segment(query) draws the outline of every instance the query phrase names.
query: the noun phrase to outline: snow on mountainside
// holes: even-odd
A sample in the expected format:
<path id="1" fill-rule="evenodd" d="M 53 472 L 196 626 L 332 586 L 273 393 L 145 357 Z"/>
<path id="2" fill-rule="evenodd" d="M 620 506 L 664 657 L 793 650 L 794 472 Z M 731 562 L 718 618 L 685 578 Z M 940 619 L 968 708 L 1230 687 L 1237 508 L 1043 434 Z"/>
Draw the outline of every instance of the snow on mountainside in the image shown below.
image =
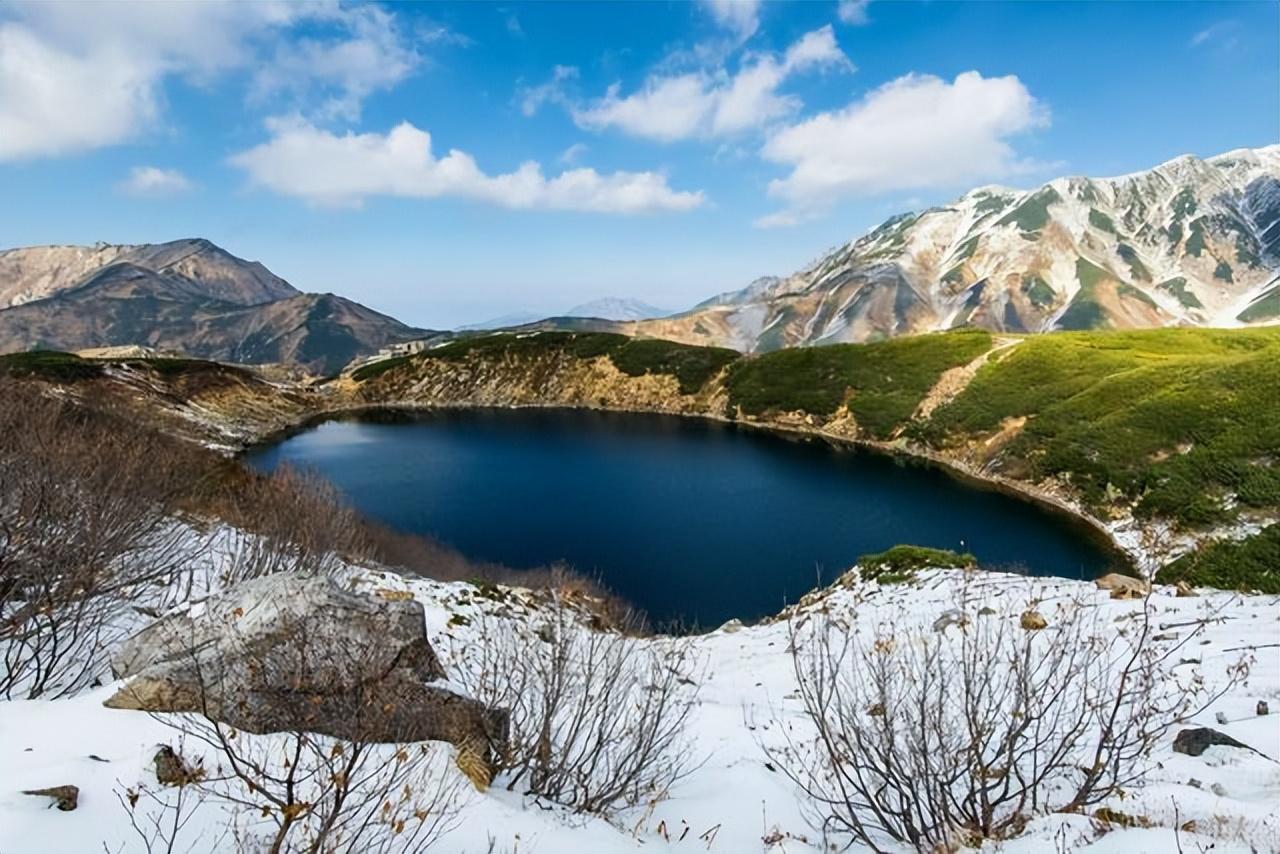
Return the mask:
<path id="1" fill-rule="evenodd" d="M 1037 332 L 1059 329 L 1134 328 L 1179 325 L 1228 327 L 1280 321 L 1280 145 L 1257 149 L 1243 149 L 1206 159 L 1183 155 L 1151 170 L 1113 178 L 1059 178 L 1028 192 L 996 187 L 977 188 L 949 205 L 894 217 L 788 278 L 761 278 L 742 291 L 720 295 L 676 317 L 638 324 L 635 332 L 689 342 L 771 350 L 786 346 L 859 341 L 972 325 L 998 331 Z"/>

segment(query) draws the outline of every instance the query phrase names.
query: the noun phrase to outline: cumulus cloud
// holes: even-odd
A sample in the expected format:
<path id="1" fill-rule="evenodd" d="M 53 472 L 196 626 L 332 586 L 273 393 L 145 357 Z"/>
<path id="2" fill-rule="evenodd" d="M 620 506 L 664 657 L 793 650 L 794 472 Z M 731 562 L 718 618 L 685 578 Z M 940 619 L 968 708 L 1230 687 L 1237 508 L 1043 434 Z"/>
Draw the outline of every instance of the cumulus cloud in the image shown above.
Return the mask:
<path id="1" fill-rule="evenodd" d="M 692 138 L 727 136 L 753 129 L 795 113 L 802 105 L 796 97 L 778 92 L 781 86 L 793 74 L 821 68 L 852 70 L 852 65 L 838 46 L 830 25 L 809 33 L 790 46 L 783 56 L 761 55 L 750 58 L 732 76 L 723 71 L 696 71 L 683 74 L 649 76 L 639 91 L 624 96 L 618 83 L 610 87 L 605 96 L 584 106 L 570 109 L 578 126 L 595 131 L 614 128 L 631 135 L 666 142 Z"/>
<path id="2" fill-rule="evenodd" d="M 737 38 L 744 41 L 752 36 L 759 29 L 760 0 L 702 0 L 703 5 L 719 25 L 733 33 Z"/>
<path id="3" fill-rule="evenodd" d="M 839 0 L 837 8 L 837 16 L 842 23 L 854 26 L 866 25 L 869 21 L 867 10 L 871 0 Z"/>
<path id="4" fill-rule="evenodd" d="M 205 86 L 227 71 L 255 68 L 253 90 L 263 96 L 286 93 L 294 97 L 293 108 L 310 109 L 313 94 L 321 111 L 350 114 L 361 98 L 402 78 L 412 70 L 416 56 L 395 30 L 391 16 L 374 6 L 347 7 L 333 0 L 296 3 L 274 0 L 246 3 L 214 1 L 194 3 L 33 3 L 0 5 L 0 160 L 61 155 L 124 142 L 160 122 L 163 83 L 174 76 Z M 319 34 L 287 46 L 282 44 L 302 26 Z"/>
<path id="5" fill-rule="evenodd" d="M 541 209 L 587 211 L 624 214 L 690 210 L 704 203 L 703 193 L 672 190 L 663 175 L 652 172 L 619 172 L 603 175 L 590 168 L 569 169 L 549 179 L 536 162 L 526 162 L 513 172 L 494 175 L 485 174 L 469 154 L 453 149 L 440 158 L 433 153 L 430 133 L 404 121 L 387 133 L 336 134 L 296 118 L 269 121 L 270 140 L 230 158 L 233 165 L 245 170 L 252 184 L 323 206 L 360 206 L 367 197 L 386 196 L 413 198 L 462 197 L 513 209 Z"/>
<path id="6" fill-rule="evenodd" d="M 839 199 L 893 191 L 964 186 L 1036 170 L 1042 165 L 1020 157 L 1010 143 L 1010 138 L 1048 124 L 1048 111 L 1015 76 L 986 78 L 976 71 L 964 72 L 949 82 L 934 76 L 911 74 L 887 83 L 840 110 L 825 112 L 779 130 L 768 138 L 761 152 L 765 159 L 791 167 L 790 175 L 770 182 L 769 194 L 786 202 L 786 209 L 757 221 L 760 226 L 790 225 L 818 215 Z"/>
<path id="7" fill-rule="evenodd" d="M 321 118 L 358 119 L 362 101 L 375 91 L 389 89 L 409 76 L 422 63 L 422 57 L 401 32 L 394 16 L 377 6 L 363 5 L 332 8 L 315 15 L 312 26 L 320 25 L 329 31 L 326 37 L 305 37 L 279 40 L 271 57 L 255 74 L 252 95 L 261 100 L 286 92 L 299 107 L 315 102 L 314 112 Z"/>
<path id="8" fill-rule="evenodd" d="M 183 173 L 175 169 L 167 169 L 151 166 L 139 166 L 133 168 L 126 179 L 120 183 L 119 188 L 127 194 L 142 197 L 164 197 L 180 194 L 191 190 L 194 185 Z"/>

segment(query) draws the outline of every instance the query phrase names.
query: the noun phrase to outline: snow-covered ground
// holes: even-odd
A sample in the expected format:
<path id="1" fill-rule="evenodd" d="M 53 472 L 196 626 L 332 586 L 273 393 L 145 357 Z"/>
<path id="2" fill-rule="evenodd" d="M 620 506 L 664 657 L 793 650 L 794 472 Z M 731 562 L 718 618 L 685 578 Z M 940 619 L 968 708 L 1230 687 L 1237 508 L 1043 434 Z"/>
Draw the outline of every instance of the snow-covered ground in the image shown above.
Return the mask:
<path id="1" fill-rule="evenodd" d="M 809 824 L 794 785 L 769 762 L 764 750 L 781 726 L 804 726 L 785 619 L 750 627 L 731 624 L 691 642 L 705 669 L 688 735 L 699 764 L 661 803 L 625 812 L 612 823 L 536 803 L 498 783 L 483 793 L 463 788 L 456 826 L 431 849 L 445 852 L 822 851 L 820 833 Z M 1176 598 L 1172 589 L 1158 589 L 1152 600 L 1160 624 L 1181 623 L 1216 614 L 1203 633 L 1179 653 L 1210 687 L 1221 684 L 1242 655 L 1255 657 L 1247 682 L 1235 686 L 1195 719 L 1195 725 L 1213 726 L 1263 753 L 1215 746 L 1198 758 L 1172 752 L 1172 731 L 1157 751 L 1145 783 L 1111 806 L 1151 826 L 1123 828 L 1078 815 L 1051 815 L 1034 820 L 1022 836 L 983 849 L 1018 854 L 1049 851 L 1136 852 L 1280 852 L 1280 647 L 1280 598 L 1202 591 L 1200 597 Z M 143 783 L 156 788 L 152 760 L 157 744 L 174 742 L 174 731 L 147 713 L 106 709 L 101 703 L 120 686 L 113 682 L 64 700 L 0 702 L 0 853 L 144 851 L 116 794 Z M 955 606 L 962 571 L 922 572 L 912 584 L 885 586 L 869 583 L 834 588 L 802 605 L 812 618 L 891 626 L 898 637 L 933 635 L 935 619 Z M 429 637 L 447 670 L 494 620 L 528 620 L 540 606 L 529 596 L 498 602 L 467 584 L 414 580 L 363 569 L 371 585 L 410 591 L 425 607 Z M 1029 604 L 1085 595 L 1104 624 L 1118 624 L 1143 607 L 1142 601 L 1116 601 L 1090 584 L 982 573 L 971 581 L 991 619 L 1016 621 Z M 49 809 L 47 799 L 22 795 L 19 790 L 65 785 L 80 787 L 79 808 L 72 813 Z M 200 825 L 219 821 L 213 810 L 194 818 L 183 838 L 200 839 Z M 1269 702 L 1271 715 L 1255 715 L 1258 700 Z M 451 763 L 440 762 L 441 774 L 460 774 Z"/>

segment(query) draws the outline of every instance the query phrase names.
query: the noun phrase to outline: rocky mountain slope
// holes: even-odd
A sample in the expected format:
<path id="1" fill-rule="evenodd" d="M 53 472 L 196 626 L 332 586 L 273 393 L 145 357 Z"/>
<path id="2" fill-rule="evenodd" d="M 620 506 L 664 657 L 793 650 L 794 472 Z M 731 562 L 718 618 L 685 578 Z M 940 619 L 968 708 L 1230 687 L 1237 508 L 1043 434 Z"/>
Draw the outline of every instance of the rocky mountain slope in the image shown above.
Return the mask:
<path id="1" fill-rule="evenodd" d="M 38 247 L 0 252 L 0 353 L 37 349 L 73 350 L 137 344 L 227 362 L 292 364 L 324 374 L 338 371 L 356 357 L 429 334 L 340 296 L 304 294 L 257 262 L 244 261 L 205 240 L 186 240 L 142 246 Z"/>
<path id="2" fill-rule="evenodd" d="M 638 323 L 624 331 L 692 343 L 714 344 L 752 351 L 811 344 L 854 342 L 973 325 L 996 331 L 1039 332 L 1058 329 L 1141 328 L 1177 325 L 1229 327 L 1280 321 L 1280 145 L 1252 150 L 1242 149 L 1204 160 L 1185 155 L 1144 172 L 1109 179 L 1059 178 L 1029 192 L 993 187 L 975 189 L 949 205 L 895 217 L 788 278 L 760 278 L 743 290 L 719 295 L 676 317 Z"/>

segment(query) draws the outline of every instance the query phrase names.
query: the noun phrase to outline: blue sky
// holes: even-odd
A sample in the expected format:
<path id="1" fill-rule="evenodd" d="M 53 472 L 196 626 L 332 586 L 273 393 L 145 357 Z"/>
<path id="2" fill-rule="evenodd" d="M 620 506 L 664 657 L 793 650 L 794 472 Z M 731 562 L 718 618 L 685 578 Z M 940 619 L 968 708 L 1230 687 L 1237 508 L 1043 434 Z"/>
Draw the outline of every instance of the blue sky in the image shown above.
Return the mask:
<path id="1" fill-rule="evenodd" d="M 0 245 L 157 241 L 200 235 L 265 264 L 304 290 L 338 292 L 416 324 L 444 328 L 518 310 L 550 313 L 613 294 L 678 309 L 764 274 L 785 274 L 897 212 L 942 202 L 979 183 L 1031 186 L 1060 174 L 1110 175 L 1146 168 L 1185 152 L 1203 156 L 1280 141 L 1280 3 L 726 2 L 367 4 L 326 3 L 0 4 Z"/>

